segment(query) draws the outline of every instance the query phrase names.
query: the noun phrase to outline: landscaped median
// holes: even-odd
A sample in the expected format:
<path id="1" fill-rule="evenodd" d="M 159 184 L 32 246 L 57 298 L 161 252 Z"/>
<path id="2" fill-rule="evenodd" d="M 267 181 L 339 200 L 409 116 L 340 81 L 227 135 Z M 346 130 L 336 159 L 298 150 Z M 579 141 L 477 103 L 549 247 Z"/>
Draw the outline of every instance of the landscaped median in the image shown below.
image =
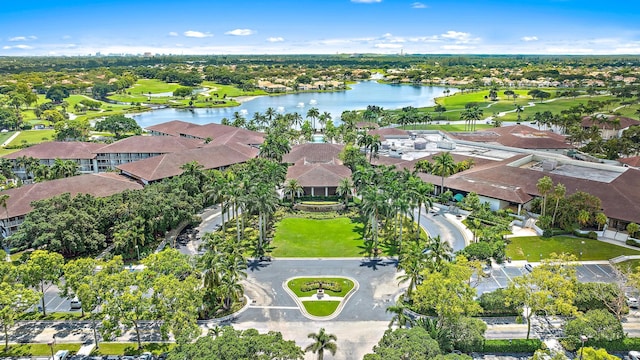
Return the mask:
<path id="1" fill-rule="evenodd" d="M 357 291 L 359 287 L 358 282 L 352 278 L 336 276 L 310 276 L 306 277 L 296 277 L 287 279 L 283 284 L 283 288 L 296 302 L 304 316 L 313 320 L 329 320 L 338 316 L 353 293 Z"/>

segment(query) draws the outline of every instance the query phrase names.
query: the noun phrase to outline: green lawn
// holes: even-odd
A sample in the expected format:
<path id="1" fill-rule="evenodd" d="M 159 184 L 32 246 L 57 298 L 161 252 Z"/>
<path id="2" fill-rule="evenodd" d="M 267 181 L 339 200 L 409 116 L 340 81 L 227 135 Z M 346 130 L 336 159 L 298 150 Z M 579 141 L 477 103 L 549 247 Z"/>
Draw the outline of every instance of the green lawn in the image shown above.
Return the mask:
<path id="1" fill-rule="evenodd" d="M 559 236 L 548 238 L 535 236 L 531 237 L 524 237 L 510 238 L 510 242 L 507 246 L 506 255 L 514 260 L 520 260 L 539 261 L 541 257 L 544 259 L 549 257 L 551 253 L 561 254 L 562 253 L 573 254 L 580 260 L 607 260 L 622 255 L 640 255 L 640 251 L 634 250 L 619 246 L 590 239 Z M 579 255 L 582 250 L 582 256 Z"/>
<path id="2" fill-rule="evenodd" d="M 52 141 L 55 137 L 55 131 L 50 129 L 45 130 L 33 130 L 21 131 L 20 133 L 9 145 L 15 146 L 16 145 L 20 145 L 26 143 L 31 144 L 35 144 L 47 141 Z"/>
<path id="3" fill-rule="evenodd" d="M 286 285 L 299 297 L 306 297 L 311 296 L 317 292 L 317 290 L 306 291 L 306 292 L 301 291 L 301 285 L 308 282 L 315 281 L 320 281 L 342 283 L 342 288 L 340 292 L 335 292 L 325 289 L 324 292 L 331 296 L 336 296 L 343 297 L 354 287 L 354 283 L 352 281 L 345 278 L 337 277 L 339 278 L 323 278 L 325 277 L 317 278 L 310 277 L 308 278 L 298 278 L 290 280 Z"/>
<path id="4" fill-rule="evenodd" d="M 129 93 L 133 95 L 138 94 L 159 93 L 172 92 L 180 86 L 179 84 L 175 83 L 168 83 L 160 80 L 154 79 L 139 79 L 132 87 L 126 90 Z"/>
<path id="5" fill-rule="evenodd" d="M 319 220 L 300 218 L 285 218 L 277 224 L 274 238 L 272 244 L 274 248 L 272 255 L 276 257 L 357 257 L 361 255 L 363 224 L 354 222 L 347 217 L 333 219 Z"/>
<path id="6" fill-rule="evenodd" d="M 334 313 L 338 307 L 341 301 L 326 300 L 328 301 L 303 301 L 303 305 L 308 314 L 315 316 L 322 317 L 328 316 Z"/>
<path id="7" fill-rule="evenodd" d="M 146 351 L 152 352 L 155 355 L 165 352 L 169 352 L 175 347 L 175 343 L 142 343 L 142 349 L 137 350 L 137 343 L 133 342 L 101 342 L 98 349 L 95 349 L 92 354 L 97 355 L 139 355 Z"/>
<path id="8" fill-rule="evenodd" d="M 417 125 L 415 128 L 419 130 L 438 130 L 450 132 L 465 132 L 465 127 L 464 122 L 460 124 L 456 124 L 440 125 L 436 124 L 428 125 Z M 481 123 L 477 123 L 475 128 L 478 130 L 482 130 L 486 129 L 493 128 L 493 125 Z M 413 125 L 409 128 L 414 129 Z"/>
<path id="9" fill-rule="evenodd" d="M 541 102 L 536 99 L 534 107 L 526 107 L 521 114 L 523 121 L 528 116 L 532 117 L 534 113 L 539 112 L 550 111 L 554 114 L 559 114 L 563 110 L 582 104 L 586 105 L 588 101 L 602 101 L 612 99 L 614 98 L 611 96 L 595 96 L 591 97 L 562 98 L 549 102 Z M 517 115 L 514 111 L 513 113 L 509 113 L 499 119 L 505 121 L 517 121 Z M 506 111 L 504 110 L 497 110 L 492 107 L 491 111 Z M 513 106 L 506 110 L 514 110 Z M 528 99 L 527 103 L 534 100 Z M 610 108 L 615 108 L 615 105 Z"/>
<path id="10" fill-rule="evenodd" d="M 51 347 L 47 344 L 39 344 L 32 343 L 28 344 L 20 344 L 10 345 L 8 351 L 0 351 L 0 357 L 8 357 L 31 356 L 51 356 Z M 68 350 L 72 353 L 76 353 L 80 349 L 81 345 L 80 343 L 56 343 L 53 347 L 54 354 L 60 350 Z M 4 343 L 1 348 L 4 349 Z"/>

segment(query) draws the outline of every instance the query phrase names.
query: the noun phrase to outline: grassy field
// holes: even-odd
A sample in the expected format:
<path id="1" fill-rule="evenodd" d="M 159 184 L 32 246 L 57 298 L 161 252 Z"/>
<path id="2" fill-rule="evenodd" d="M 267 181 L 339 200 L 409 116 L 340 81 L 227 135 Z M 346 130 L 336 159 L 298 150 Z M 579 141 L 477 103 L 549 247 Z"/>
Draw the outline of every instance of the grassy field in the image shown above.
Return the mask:
<path id="1" fill-rule="evenodd" d="M 8 145 L 14 146 L 24 144 L 35 144 L 40 143 L 46 141 L 52 141 L 55 137 L 55 131 L 50 129 L 45 130 L 33 130 L 21 131 L 20 134 Z"/>
<path id="2" fill-rule="evenodd" d="M 514 260 L 521 260 L 538 261 L 549 257 L 552 252 L 557 254 L 564 253 L 575 255 L 580 260 L 607 260 L 622 255 L 640 255 L 640 251 L 634 250 L 595 240 L 562 236 L 558 236 L 550 238 L 534 237 L 524 237 L 510 238 L 510 242 L 507 246 L 506 255 Z M 582 250 L 582 256 L 579 255 Z"/>
<path id="3" fill-rule="evenodd" d="M 8 357 L 31 356 L 51 356 L 51 347 L 47 344 L 18 344 L 14 345 L 10 345 L 8 351 L 0 351 L 0 357 Z M 68 350 L 72 353 L 76 353 L 80 349 L 81 345 L 80 343 L 56 343 L 53 347 L 54 354 L 60 350 Z M 4 343 L 2 347 L 4 350 Z"/>
<path id="4" fill-rule="evenodd" d="M 147 351 L 157 355 L 164 352 L 168 352 L 176 346 L 174 343 L 142 343 L 142 349 L 137 349 L 137 343 L 133 342 L 126 343 L 122 342 L 101 342 L 98 349 L 94 350 L 92 354 L 99 355 L 139 355 Z"/>
<path id="5" fill-rule="evenodd" d="M 328 301 L 303 301 L 303 305 L 308 314 L 315 316 L 322 317 L 328 316 L 334 313 L 338 307 L 341 301 L 326 300 Z"/>
<path id="6" fill-rule="evenodd" d="M 540 102 L 536 100 L 533 107 L 526 107 L 521 114 L 522 119 L 524 119 L 528 116 L 533 116 L 534 113 L 539 112 L 550 111 L 554 114 L 559 114 L 561 111 L 580 104 L 586 105 L 588 101 L 602 101 L 614 98 L 610 96 L 595 96 L 591 97 L 562 98 L 549 102 Z M 505 121 L 517 121 L 517 115 L 514 111 L 513 113 L 509 113 L 499 119 Z M 513 106 L 508 110 L 514 110 Z M 527 102 L 531 102 L 530 98 Z M 492 112 L 494 109 L 492 106 Z"/>
<path id="7" fill-rule="evenodd" d="M 465 132 L 465 127 L 464 122 L 460 124 L 447 124 L 441 125 L 435 124 L 429 125 L 423 124 L 425 125 L 417 125 L 415 128 L 419 130 L 438 130 L 452 132 Z M 476 126 L 476 130 L 482 130 L 486 129 L 493 128 L 493 126 L 489 124 L 485 124 L 478 123 Z M 415 129 L 412 125 L 410 129 Z"/>
<path id="8" fill-rule="evenodd" d="M 354 287 L 354 283 L 352 281 L 345 278 L 315 278 L 309 277 L 311 278 L 298 278 L 288 281 L 287 286 L 299 297 L 306 297 L 311 296 L 317 292 L 317 290 L 306 291 L 306 292 L 301 291 L 301 286 L 305 283 L 314 281 L 333 282 L 342 284 L 342 288 L 340 292 L 335 292 L 324 288 L 325 293 L 331 296 L 336 296 L 343 297 Z"/>
<path id="9" fill-rule="evenodd" d="M 179 84 L 175 83 L 168 83 L 160 80 L 154 79 L 140 79 L 130 88 L 126 90 L 133 95 L 147 94 L 151 93 L 154 94 L 159 93 L 172 92 L 180 86 Z"/>
<path id="10" fill-rule="evenodd" d="M 361 253 L 363 224 L 353 222 L 348 218 L 318 220 L 299 218 L 285 218 L 277 224 L 273 243 L 274 248 L 272 255 L 276 257 L 359 257 Z"/>

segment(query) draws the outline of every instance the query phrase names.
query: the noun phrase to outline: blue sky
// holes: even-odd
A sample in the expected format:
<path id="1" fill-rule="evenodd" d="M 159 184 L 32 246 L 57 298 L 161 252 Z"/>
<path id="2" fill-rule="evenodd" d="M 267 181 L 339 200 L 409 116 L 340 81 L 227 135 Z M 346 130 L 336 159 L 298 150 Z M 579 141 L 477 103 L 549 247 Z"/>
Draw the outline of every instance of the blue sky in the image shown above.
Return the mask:
<path id="1" fill-rule="evenodd" d="M 364 0 L 211 0 L 205 1 L 183 0 L 56 0 L 17 1 L 3 1 L 0 16 L 0 55 L 83 55 L 100 53 L 219 54 L 316 54 L 361 53 L 472 54 L 640 54 L 640 2 L 628 0 L 596 1 L 558 0 L 517 1 L 453 0 L 442 1 Z"/>

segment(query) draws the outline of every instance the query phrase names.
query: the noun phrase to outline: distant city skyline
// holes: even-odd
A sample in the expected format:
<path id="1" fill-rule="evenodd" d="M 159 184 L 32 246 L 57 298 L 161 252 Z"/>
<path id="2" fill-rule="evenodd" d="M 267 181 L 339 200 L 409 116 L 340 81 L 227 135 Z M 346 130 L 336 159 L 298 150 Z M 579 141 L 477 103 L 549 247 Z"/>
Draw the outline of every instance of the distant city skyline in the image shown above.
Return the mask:
<path id="1" fill-rule="evenodd" d="M 118 54 L 329 54 L 344 53 L 415 54 L 544 54 L 597 55 L 640 54 L 640 2 L 617 1 L 540 0 L 535 2 L 513 1 L 471 1 L 335 0 L 236 0 L 232 1 L 106 0 L 35 0 L 30 2 L 17 1 L 2 5 L 0 16 L 0 56 L 22 56 Z"/>

